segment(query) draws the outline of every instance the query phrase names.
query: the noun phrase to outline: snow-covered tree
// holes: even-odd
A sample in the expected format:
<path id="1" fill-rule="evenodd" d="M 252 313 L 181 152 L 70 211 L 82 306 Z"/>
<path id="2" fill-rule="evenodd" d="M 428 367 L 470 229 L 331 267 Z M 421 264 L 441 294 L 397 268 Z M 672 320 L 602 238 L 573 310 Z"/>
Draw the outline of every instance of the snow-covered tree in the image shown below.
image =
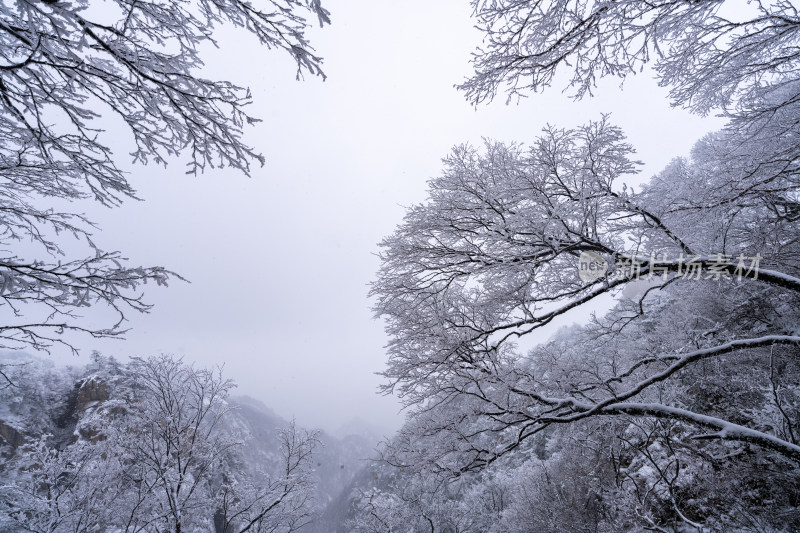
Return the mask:
<path id="1" fill-rule="evenodd" d="M 717 109 L 730 119 L 723 129 L 698 141 L 689 157 L 677 159 L 637 191 L 625 183 L 639 167 L 622 132 L 605 118 L 571 130 L 549 127 L 529 145 L 488 142 L 481 148 L 458 146 L 445 160 L 443 173 L 430 181 L 428 201 L 410 208 L 403 223 L 382 244 L 382 265 L 372 291 L 390 337 L 386 391 L 396 392 L 410 409 L 411 419 L 387 449 L 386 461 L 443 484 L 484 472 L 498 473 L 531 459 L 540 440 L 564 456 L 560 469 L 580 464 L 578 475 L 593 474 L 571 487 L 562 479 L 558 504 L 569 510 L 582 500 L 592 511 L 566 529 L 542 515 L 537 530 L 634 530 L 642 528 L 792 529 L 800 518 L 791 512 L 798 489 L 800 379 L 795 362 L 800 351 L 800 195 L 800 98 L 797 10 L 788 2 L 752 2 L 742 8 L 723 2 L 628 2 L 473 1 L 487 44 L 475 55 L 476 74 L 461 87 L 477 103 L 503 90 L 520 95 L 549 86 L 558 70 L 569 70 L 577 98 L 588 94 L 599 76 L 632 74 L 653 58 L 660 81 L 671 89 L 674 101 L 702 114 Z M 543 327 L 571 317 L 574 309 L 598 310 L 600 316 L 543 344 Z M 600 434 L 610 444 L 594 458 L 584 461 L 585 447 Z M 515 496 L 519 502 L 547 501 L 540 477 L 529 484 L 534 497 Z M 506 519 L 536 514 L 508 509 Z M 608 498 L 628 507 L 620 516 Z M 566 445 L 568 434 L 580 441 L 576 448 Z M 515 527 L 536 529 L 522 519 Z M 727 482 L 740 490 L 720 490 Z"/>
<path id="2" fill-rule="evenodd" d="M 108 525 L 112 510 L 107 506 L 121 496 L 119 483 L 115 478 L 122 470 L 111 467 L 116 462 L 102 456 L 108 452 L 107 446 L 81 442 L 60 450 L 52 446 L 51 435 L 45 435 L 19 450 L 18 457 L 4 468 L 4 480 L 0 488 L 0 528 L 35 533 L 102 531 Z"/>
<path id="3" fill-rule="evenodd" d="M 312 454 L 317 442 L 316 434 L 306 432 L 292 424 L 280 433 L 281 459 L 277 471 L 266 470 L 255 476 L 235 460 L 245 437 L 222 426 L 231 408 L 226 400 L 233 383 L 223 378 L 220 371 L 195 369 L 172 357 L 162 356 L 132 362 L 126 413 L 120 418 L 109 438 L 127 466 L 128 491 L 122 500 L 131 525 L 130 531 L 174 531 L 212 530 L 216 522 L 224 533 L 273 531 L 290 532 L 305 524 L 311 514 L 314 485 L 310 477 Z M 109 404 L 106 409 L 115 410 L 115 404 Z"/>
<path id="4" fill-rule="evenodd" d="M 316 504 L 313 499 L 315 484 L 312 475 L 312 455 L 319 444 L 318 434 L 301 429 L 293 421 L 279 433 L 281 457 L 279 467 L 275 472 L 261 471 L 257 477 L 245 475 L 240 472 L 230 472 L 223 487 L 217 493 L 219 510 L 215 516 L 218 531 L 225 533 L 263 532 L 290 533 L 301 529 L 311 521 Z"/>
<path id="5" fill-rule="evenodd" d="M 378 311 L 388 319 L 391 359 L 386 374 L 409 405 L 426 406 L 432 401 L 486 402 L 483 409 L 494 413 L 492 433 L 517 427 L 520 440 L 551 424 L 573 422 L 590 416 L 629 413 L 680 418 L 710 429 L 719 438 L 753 441 L 795 457 L 800 450 L 795 443 L 704 415 L 641 400 L 643 392 L 676 376 L 690 365 L 724 354 L 782 345 L 793 351 L 800 340 L 797 315 L 780 300 L 795 301 L 800 294 L 799 263 L 784 263 L 785 257 L 796 257 L 796 225 L 787 225 L 784 217 L 769 218 L 769 205 L 754 198 L 728 221 L 709 214 L 716 208 L 687 210 L 674 196 L 661 204 L 656 186 L 639 195 L 617 186 L 616 180 L 635 169 L 620 131 L 603 121 L 572 131 L 550 129 L 529 149 L 490 143 L 483 154 L 469 147 L 458 147 L 447 160 L 445 174 L 431 182 L 431 201 L 412 209 L 396 233 L 384 241 L 383 267 L 373 292 L 379 297 Z M 658 314 L 657 289 L 676 283 L 695 284 L 696 294 L 728 295 L 743 306 L 754 300 L 771 316 L 755 330 L 735 322 L 734 314 L 718 319 L 694 333 L 699 339 L 663 347 L 643 346 L 624 363 L 608 351 L 608 368 L 595 368 L 571 389 L 541 390 L 542 375 L 515 346 L 558 317 L 639 279 L 649 278 L 651 286 L 627 321 Z M 607 273 L 588 283 L 580 277 L 579 261 L 582 253 L 591 253 L 611 265 Z M 477 465 L 493 460 L 496 453 L 479 446 L 470 462 Z M 703 202 L 695 179 L 682 175 L 686 188 L 693 188 L 690 202 Z M 616 335 L 622 326 L 611 324 L 607 335 Z M 751 264 L 758 253 L 759 269 Z M 632 351 L 630 344 L 614 348 Z M 658 178 L 666 181 L 670 168 Z M 598 345 L 605 332 L 598 329 Z M 727 223 L 723 235 L 717 226 Z"/>
<path id="6" fill-rule="evenodd" d="M 130 516 L 130 522 L 137 525 L 132 530 L 180 532 L 208 528 L 213 515 L 209 515 L 209 507 L 213 508 L 214 478 L 225 457 L 239 442 L 223 433 L 220 426 L 223 418 L 229 409 L 225 400 L 234 383 L 222 378 L 218 371 L 195 369 L 174 358 L 163 356 L 133 361 L 131 369 L 128 397 L 116 402 L 127 408 L 113 426 L 114 430 L 108 437 L 129 466 L 125 474 L 135 497 L 124 498 L 117 510 Z M 115 409 L 111 403 L 106 409 Z"/>
<path id="7" fill-rule="evenodd" d="M 233 384 L 217 371 L 195 369 L 169 356 L 137 360 L 123 367 L 101 360 L 96 361 L 97 373 L 85 379 L 80 389 L 90 382 L 104 383 L 107 399 L 83 405 L 75 431 L 69 440 L 58 442 L 46 435 L 14 450 L 9 461 L 2 465 L 4 481 L 0 486 L 0 527 L 33 532 L 92 531 L 116 531 L 128 533 L 211 531 L 226 533 L 262 532 L 291 533 L 309 522 L 315 508 L 312 454 L 318 442 L 317 435 L 290 424 L 280 431 L 274 464 L 250 465 L 243 459 L 242 448 L 252 437 L 229 423 L 231 408 L 226 399 Z"/>
<path id="8" fill-rule="evenodd" d="M 166 283 L 172 274 L 161 267 L 141 268 L 129 267 L 119 252 L 101 250 L 91 241 L 92 223 L 65 205 L 75 200 L 94 201 L 110 207 L 137 195 L 109 145 L 121 128 L 131 136 L 133 162 L 166 164 L 173 156 L 188 155 L 188 172 L 196 173 L 209 167 L 228 166 L 248 173 L 252 160 L 264 161 L 260 154 L 241 140 L 242 126 L 255 120 L 243 110 L 250 100 L 250 92 L 229 82 L 211 80 L 201 77 L 202 49 L 215 43 L 215 32 L 226 24 L 253 35 L 264 48 L 284 50 L 297 62 L 297 75 L 322 75 L 321 60 L 306 41 L 307 15 L 328 24 L 328 14 L 318 0 L 271 0 L 260 5 L 244 0 L 197 0 L 174 2 L 116 0 L 105 3 L 19 0 L 0 5 L 0 219 L 4 228 L 0 240 L 7 250 L 0 259 L 0 301 L 7 316 L 0 325 L 0 347 L 47 349 L 57 343 L 74 346 L 64 332 L 77 331 L 100 337 L 122 335 L 126 311 L 148 311 L 139 291 L 144 282 Z M 108 307 L 117 317 L 104 327 L 79 319 L 80 308 L 97 304 Z M 81 245 L 64 242 L 64 235 L 75 237 Z"/>
<path id="9" fill-rule="evenodd" d="M 563 71 L 569 87 L 577 98 L 590 94 L 599 78 L 609 76 L 624 78 L 637 73 L 652 61 L 661 84 L 669 87 L 674 102 L 702 113 L 717 109 L 732 111 L 744 109 L 773 91 L 795 85 L 798 33 L 800 22 L 796 6 L 787 0 L 740 2 L 717 0 L 702 2 L 624 0 L 612 2 L 593 0 L 472 0 L 474 14 L 485 37 L 485 44 L 473 56 L 474 75 L 459 87 L 476 103 L 495 97 L 500 90 L 512 96 L 526 96 L 529 92 L 542 90 L 556 80 L 556 74 Z"/>

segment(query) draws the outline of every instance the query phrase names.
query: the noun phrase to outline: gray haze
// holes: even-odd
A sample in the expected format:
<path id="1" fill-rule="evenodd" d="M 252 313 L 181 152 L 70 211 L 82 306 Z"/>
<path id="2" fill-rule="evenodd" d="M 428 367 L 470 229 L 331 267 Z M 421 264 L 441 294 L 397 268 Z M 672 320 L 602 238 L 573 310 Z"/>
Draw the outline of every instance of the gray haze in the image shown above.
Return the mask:
<path id="1" fill-rule="evenodd" d="M 293 64 L 230 31 L 221 37 L 221 50 L 208 50 L 208 77 L 223 77 L 252 89 L 254 102 L 249 111 L 264 121 L 248 129 L 245 138 L 268 158 L 265 168 L 254 168 L 251 178 L 214 169 L 199 177 L 187 176 L 179 160 L 168 167 L 131 167 L 131 180 L 144 202 L 130 202 L 116 211 L 93 208 L 87 213 L 103 228 L 96 238 L 103 246 L 124 251 L 134 264 L 163 265 L 185 276 L 192 283 L 175 283 L 167 289 L 149 288 L 146 295 L 156 308 L 147 316 L 131 316 L 127 342 L 82 340 L 83 347 L 122 357 L 163 352 L 182 355 L 200 365 L 224 364 L 227 376 L 239 382 L 239 393 L 257 397 L 283 417 L 296 416 L 299 423 L 333 429 L 356 417 L 390 430 L 399 426 L 398 400 L 376 395 L 386 340 L 381 323 L 372 318 L 367 286 L 377 268 L 377 242 L 401 221 L 405 206 L 424 200 L 427 179 L 439 173 L 441 160 L 455 143 L 480 142 L 482 136 L 521 142 L 532 140 L 546 123 L 572 127 L 606 113 L 627 132 L 645 164 L 646 177 L 662 168 L 675 154 L 686 153 L 694 141 L 718 124 L 668 107 L 666 94 L 645 73 L 628 81 L 622 93 L 615 81 L 603 83 L 595 98 L 575 103 L 559 92 L 561 87 L 507 106 L 502 100 L 474 110 L 453 87 L 469 73 L 469 54 L 479 42 L 467 0 L 428 1 L 328 0 L 334 24 L 310 35 L 317 50 L 324 57 L 328 80 L 295 81 Z M 127 139 L 120 136 L 117 153 L 124 157 Z"/>

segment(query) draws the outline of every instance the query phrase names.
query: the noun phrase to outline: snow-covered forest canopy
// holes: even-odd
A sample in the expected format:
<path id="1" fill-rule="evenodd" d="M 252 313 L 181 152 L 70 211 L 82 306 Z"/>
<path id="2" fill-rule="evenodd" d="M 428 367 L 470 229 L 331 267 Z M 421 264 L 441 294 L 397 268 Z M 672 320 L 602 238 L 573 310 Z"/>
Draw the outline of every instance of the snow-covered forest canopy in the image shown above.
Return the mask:
<path id="1" fill-rule="evenodd" d="M 122 361 L 96 352 L 88 364 L 58 369 L 45 357 L 63 347 L 76 354 L 107 338 L 125 339 L 131 315 L 152 310 L 143 288 L 184 279 L 166 267 L 133 267 L 124 254 L 96 243 L 96 227 L 81 205 L 119 206 L 140 199 L 117 148 L 124 129 L 134 164 L 169 166 L 183 157 L 190 175 L 226 168 L 248 175 L 265 162 L 262 147 L 244 137 L 260 120 L 246 111 L 253 94 L 234 82 L 205 77 L 204 58 L 226 28 L 246 35 L 261 50 L 289 57 L 298 79 L 324 77 L 322 59 L 307 37 L 311 27 L 332 22 L 319 0 L 62 1 L 18 0 L 0 5 L 0 217 L 2 224 L 0 358 L 0 530 L 40 532 L 263 532 L 476 533 L 800 531 L 800 15 L 791 1 L 470 0 L 481 43 L 471 58 L 472 73 L 453 94 L 480 110 L 498 98 L 513 106 L 561 88 L 578 103 L 589 100 L 604 80 L 653 74 L 675 108 L 722 119 L 722 128 L 699 138 L 688 155 L 661 145 L 675 159 L 651 176 L 642 176 L 634 140 L 602 109 L 579 125 L 552 124 L 521 139 L 456 144 L 428 183 L 427 198 L 406 208 L 405 217 L 379 245 L 378 270 L 370 289 L 371 304 L 387 333 L 382 392 L 402 401 L 406 422 L 373 453 L 369 439 L 351 436 L 341 439 L 285 421 L 254 400 L 230 395 L 236 384 L 222 373 L 226 354 L 209 370 L 174 355 L 147 354 Z M 231 268 L 215 277 L 227 284 L 238 272 Z M 234 314 L 236 309 L 214 308 L 207 313 Z"/>

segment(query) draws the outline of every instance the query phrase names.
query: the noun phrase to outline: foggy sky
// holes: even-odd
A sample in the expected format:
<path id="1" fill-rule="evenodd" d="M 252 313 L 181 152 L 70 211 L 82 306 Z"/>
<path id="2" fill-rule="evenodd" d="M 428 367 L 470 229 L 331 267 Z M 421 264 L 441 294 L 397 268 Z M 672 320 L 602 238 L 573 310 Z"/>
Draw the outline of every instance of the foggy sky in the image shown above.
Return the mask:
<path id="1" fill-rule="evenodd" d="M 575 103 L 560 92 L 563 85 L 507 106 L 503 99 L 474 109 L 454 87 L 470 72 L 468 59 L 481 37 L 473 27 L 468 0 L 426 1 L 328 0 L 333 25 L 311 33 L 312 43 L 325 60 L 326 81 L 310 78 L 297 82 L 292 62 L 260 47 L 243 32 L 225 31 L 218 50 L 208 50 L 206 77 L 225 78 L 252 89 L 254 102 L 249 111 L 263 121 L 246 131 L 245 140 L 266 155 L 266 166 L 254 167 L 251 178 L 229 171 L 211 170 L 198 177 L 184 175 L 184 161 L 177 160 L 168 167 L 130 166 L 131 180 L 144 202 L 131 201 L 115 211 L 81 205 L 102 229 L 95 239 L 108 248 L 121 250 L 136 264 L 164 266 L 185 276 L 191 283 L 174 282 L 168 289 L 146 288 L 146 299 L 156 305 L 149 315 L 129 316 L 131 331 L 124 342 L 83 340 L 80 346 L 120 357 L 171 352 L 203 366 L 224 363 L 226 375 L 239 383 L 238 392 L 255 396 L 284 417 L 295 416 L 301 424 L 332 429 L 355 417 L 392 430 L 400 424 L 398 400 L 376 395 L 387 341 L 380 322 L 372 318 L 367 287 L 378 267 L 377 243 L 401 221 L 406 206 L 425 200 L 426 181 L 440 172 L 441 160 L 453 145 L 488 137 L 508 141 L 531 142 L 547 122 L 570 128 L 608 113 L 627 133 L 645 164 L 644 177 L 658 171 L 676 155 L 685 155 L 695 140 L 720 123 L 670 108 L 665 92 L 645 73 L 628 80 L 621 92 L 618 81 L 605 79 L 594 98 Z M 126 138 L 121 134 L 118 153 L 124 163 Z"/>

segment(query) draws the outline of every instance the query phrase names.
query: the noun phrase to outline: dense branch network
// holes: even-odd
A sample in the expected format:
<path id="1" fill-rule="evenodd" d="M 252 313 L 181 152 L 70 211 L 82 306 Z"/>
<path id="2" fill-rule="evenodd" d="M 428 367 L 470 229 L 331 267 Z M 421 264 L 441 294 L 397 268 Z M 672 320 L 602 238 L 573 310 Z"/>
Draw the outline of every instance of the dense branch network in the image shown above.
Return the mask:
<path id="1" fill-rule="evenodd" d="M 651 67 L 675 104 L 702 115 L 716 111 L 728 120 L 722 129 L 699 140 L 689 156 L 677 158 L 635 191 L 625 183 L 639 166 L 621 131 L 606 118 L 569 131 L 549 126 L 529 146 L 486 141 L 483 147 L 459 146 L 445 159 L 442 174 L 429 182 L 429 199 L 408 209 L 404 222 L 382 242 L 381 267 L 372 288 L 376 315 L 384 319 L 390 339 L 384 391 L 397 393 L 410 411 L 406 425 L 384 448 L 384 466 L 393 477 L 387 485 L 364 492 L 353 528 L 360 533 L 412 531 L 572 531 L 795 530 L 800 522 L 796 501 L 800 443 L 796 427 L 800 411 L 800 233 L 800 18 L 795 4 L 785 0 L 738 3 L 722 1 L 473 0 L 474 15 L 485 40 L 473 56 L 474 75 L 458 86 L 475 105 L 504 93 L 514 99 L 562 83 L 578 98 L 590 96 L 600 77 L 625 78 Z M 546 327 L 561 323 L 562 329 L 546 340 Z"/>
<path id="2" fill-rule="evenodd" d="M 782 345 L 796 354 L 800 341 L 796 312 L 786 307 L 800 298 L 796 229 L 792 210 L 774 210 L 777 197 L 789 204 L 796 201 L 797 175 L 792 167 L 762 165 L 748 179 L 732 180 L 733 187 L 707 189 L 709 182 L 731 180 L 723 164 L 711 167 L 709 159 L 729 154 L 731 144 L 738 153 L 782 149 L 781 143 L 733 142 L 727 133 L 710 137 L 696 148 L 694 161 L 677 161 L 638 193 L 617 182 L 637 170 L 620 130 L 603 120 L 575 130 L 548 129 L 530 148 L 487 142 L 483 150 L 460 146 L 446 159 L 444 175 L 431 181 L 430 201 L 411 209 L 398 231 L 384 241 L 383 266 L 372 290 L 391 336 L 387 391 L 395 390 L 418 415 L 430 434 L 436 426 L 452 444 L 443 448 L 408 445 L 444 471 L 456 473 L 483 468 L 550 426 L 611 414 L 672 418 L 713 430 L 702 437 L 753 442 L 798 459 L 798 444 L 718 417 L 655 401 L 652 395 L 701 360 L 735 354 L 761 353 L 757 349 Z M 588 363 L 573 362 L 584 369 L 566 384 L 550 376 L 559 369 L 542 370 L 541 349 L 526 355 L 516 348 L 558 318 L 638 282 L 646 287 L 641 296 L 615 309 L 582 344 Z M 732 311 L 726 316 L 703 310 L 716 324 L 694 340 L 696 350 L 686 352 L 686 346 L 675 342 L 655 348 L 630 342 L 651 315 L 679 307 L 674 287 L 695 284 L 700 293 L 684 298 L 703 302 L 697 295 L 719 290 L 739 310 L 755 300 L 764 314 L 762 330 L 754 329 Z M 608 271 L 590 282 L 580 278 L 579 263 L 583 253 L 591 253 L 608 264 Z M 678 178 L 685 180 L 684 191 L 674 186 Z M 412 423 L 410 433 L 422 431 Z M 609 347 L 606 337 L 617 339 Z"/>
<path id="3" fill-rule="evenodd" d="M 796 7 L 789 1 L 765 2 L 759 1 L 736 7 L 723 0 L 703 2 L 625 0 L 612 2 L 571 0 L 497 1 L 474 0 L 472 4 L 480 28 L 485 36 L 485 44 L 474 56 L 475 75 L 459 87 L 476 103 L 492 98 L 501 90 L 519 96 L 548 87 L 561 69 L 569 70 L 572 76 L 568 83 L 578 97 L 590 94 L 597 80 L 607 76 L 624 77 L 637 73 L 653 60 L 662 85 L 669 87 L 674 101 L 703 113 L 732 104 L 753 104 L 767 93 L 795 83 L 793 74 L 798 60 L 797 42 L 800 23 Z"/>
<path id="4" fill-rule="evenodd" d="M 137 196 L 109 145 L 113 137 L 106 129 L 128 131 L 135 147 L 131 153 L 134 162 L 166 164 L 174 156 L 188 155 L 187 173 L 197 173 L 211 167 L 228 166 L 249 174 L 251 161 L 263 162 L 263 156 L 242 141 L 242 126 L 256 121 L 244 111 L 251 98 L 248 90 L 229 82 L 201 78 L 202 48 L 215 44 L 215 32 L 227 25 L 247 31 L 264 47 L 282 50 L 296 62 L 298 78 L 307 74 L 323 76 L 320 58 L 306 41 L 307 15 L 325 25 L 330 17 L 318 0 L 273 0 L 258 6 L 242 0 L 206 0 L 171 2 L 124 0 L 102 3 L 21 0 L 0 7 L 0 213 L 2 245 L 29 249 L 28 253 L 7 253 L 0 266 L 5 314 L 1 347 L 47 349 L 55 343 L 73 344 L 62 333 L 69 330 L 84 331 L 96 336 L 119 336 L 127 312 L 148 310 L 137 291 L 148 281 L 164 285 L 173 274 L 162 268 L 129 268 L 121 254 L 98 249 L 90 236 L 95 227 L 81 214 L 48 207 L 76 200 L 91 200 L 110 207 Z M 84 324 L 75 313 L 80 307 L 103 303 L 116 315 L 110 326 L 98 328 Z M 88 252 L 86 259 L 66 259 L 64 237 L 75 237 Z M 31 309 L 41 317 L 24 321 Z"/>

